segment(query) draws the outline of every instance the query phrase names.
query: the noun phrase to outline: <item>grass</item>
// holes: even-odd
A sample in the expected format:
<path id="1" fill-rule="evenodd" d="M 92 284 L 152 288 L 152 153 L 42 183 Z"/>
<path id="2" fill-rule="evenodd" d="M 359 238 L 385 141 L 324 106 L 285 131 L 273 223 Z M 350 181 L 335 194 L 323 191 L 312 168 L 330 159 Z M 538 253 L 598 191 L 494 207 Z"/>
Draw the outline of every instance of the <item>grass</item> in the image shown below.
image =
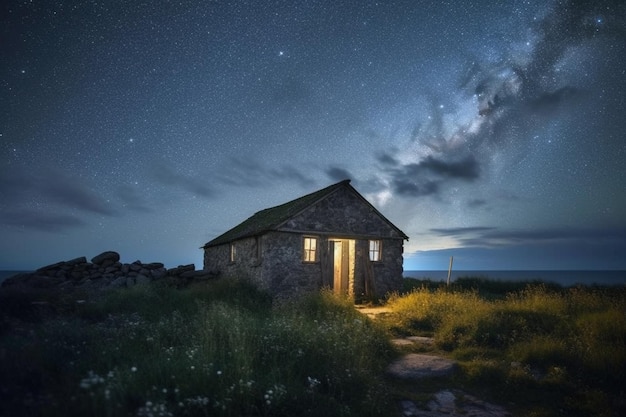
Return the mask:
<path id="1" fill-rule="evenodd" d="M 350 303 L 323 292 L 288 304 L 274 305 L 269 297 L 244 283 L 224 280 L 186 290 L 146 287 L 114 292 L 94 301 L 55 298 L 54 309 L 39 315 L 22 311 L 4 315 L 3 331 L 0 337 L 0 415 L 64 415 L 210 416 L 385 415 L 390 406 L 388 391 L 381 377 L 383 368 L 393 353 L 385 333 L 357 312 Z M 28 297 L 22 294 L 20 300 L 24 308 Z"/>
<path id="2" fill-rule="evenodd" d="M 517 284 L 489 282 L 486 289 L 478 287 L 483 281 L 469 279 L 448 287 L 428 282 L 405 293 L 392 296 L 387 305 L 393 312 L 384 318 L 386 327 L 396 335 L 431 335 L 434 339 L 436 349 L 459 361 L 461 370 L 454 379 L 459 387 L 472 390 L 509 406 L 516 415 L 555 416 L 604 416 L 623 415 L 626 411 L 622 398 L 626 379 L 626 289 L 622 287 L 582 287 L 570 288 L 534 283 Z"/>
<path id="3" fill-rule="evenodd" d="M 246 283 L 233 280 L 219 280 L 181 290 L 154 286 L 115 291 L 96 298 L 83 294 L 0 291 L 0 415 L 189 416 L 384 416 L 397 414 L 395 400 L 405 398 L 426 402 L 436 389 L 455 388 L 505 406 L 516 416 L 610 416 L 626 414 L 623 391 L 626 380 L 626 289 L 622 287 L 562 287 L 537 283 L 507 283 L 465 278 L 449 286 L 425 281 L 389 298 L 386 305 L 392 311 L 374 322 L 358 313 L 350 301 L 324 292 L 279 304 Z M 458 360 L 459 370 L 451 379 L 411 383 L 384 378 L 384 368 L 398 353 L 389 343 L 391 336 L 433 336 L 435 352 Z"/>

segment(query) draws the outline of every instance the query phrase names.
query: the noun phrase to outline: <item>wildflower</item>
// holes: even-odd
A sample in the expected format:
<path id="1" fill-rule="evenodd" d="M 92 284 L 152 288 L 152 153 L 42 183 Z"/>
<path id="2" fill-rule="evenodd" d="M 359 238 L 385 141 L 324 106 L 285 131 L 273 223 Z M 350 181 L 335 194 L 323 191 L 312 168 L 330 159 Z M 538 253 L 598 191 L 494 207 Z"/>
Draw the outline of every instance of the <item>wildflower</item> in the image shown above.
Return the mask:
<path id="1" fill-rule="evenodd" d="M 310 377 L 307 377 L 309 388 L 313 389 L 322 383 L 318 379 Z"/>
<path id="2" fill-rule="evenodd" d="M 136 372 L 137 371 L 137 367 L 133 366 L 132 368 L 131 366 L 131 372 Z"/>

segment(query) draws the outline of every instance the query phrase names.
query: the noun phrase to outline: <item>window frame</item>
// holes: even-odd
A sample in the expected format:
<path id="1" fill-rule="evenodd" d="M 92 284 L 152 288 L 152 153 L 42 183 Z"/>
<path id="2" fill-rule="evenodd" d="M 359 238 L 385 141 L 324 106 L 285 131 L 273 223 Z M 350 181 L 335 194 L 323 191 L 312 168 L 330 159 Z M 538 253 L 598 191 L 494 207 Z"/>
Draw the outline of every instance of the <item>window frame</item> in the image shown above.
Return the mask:
<path id="1" fill-rule="evenodd" d="M 368 257 L 371 262 L 382 262 L 382 240 L 378 239 L 370 239 L 368 245 L 369 245 L 368 252 Z"/>
<path id="2" fill-rule="evenodd" d="M 303 236 L 302 243 L 302 251 L 303 249 L 302 262 L 305 263 L 316 263 L 318 258 L 318 248 L 319 238 L 315 236 Z M 310 243 L 307 248 L 307 242 Z M 311 243 L 313 244 L 311 248 Z"/>

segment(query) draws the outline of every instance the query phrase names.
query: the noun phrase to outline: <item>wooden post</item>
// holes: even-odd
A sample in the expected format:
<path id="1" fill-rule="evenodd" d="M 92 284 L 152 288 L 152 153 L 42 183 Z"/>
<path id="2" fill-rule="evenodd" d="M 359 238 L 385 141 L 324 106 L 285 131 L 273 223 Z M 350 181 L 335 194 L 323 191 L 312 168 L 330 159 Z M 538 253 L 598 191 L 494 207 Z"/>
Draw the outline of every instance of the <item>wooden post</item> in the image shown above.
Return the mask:
<path id="1" fill-rule="evenodd" d="M 453 262 L 453 256 L 451 256 L 450 259 L 449 267 L 448 271 L 447 280 L 447 286 L 451 285 L 450 284 L 450 281 L 451 273 Z"/>

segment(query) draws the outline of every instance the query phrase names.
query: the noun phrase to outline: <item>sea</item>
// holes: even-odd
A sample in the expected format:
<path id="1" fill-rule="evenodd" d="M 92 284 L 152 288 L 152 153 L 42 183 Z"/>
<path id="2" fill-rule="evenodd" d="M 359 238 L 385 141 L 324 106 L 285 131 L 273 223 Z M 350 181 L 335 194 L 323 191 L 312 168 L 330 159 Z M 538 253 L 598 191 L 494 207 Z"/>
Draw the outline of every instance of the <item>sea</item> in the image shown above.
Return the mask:
<path id="1" fill-rule="evenodd" d="M 580 285 L 591 286 L 595 285 L 608 286 L 622 286 L 626 285 L 626 271 L 622 270 L 452 270 L 450 274 L 450 280 L 452 283 L 455 279 L 464 277 L 479 278 L 483 278 L 496 281 L 539 281 L 549 283 L 555 283 L 565 287 Z M 429 279 L 432 281 L 447 281 L 448 274 L 448 270 L 404 270 L 404 278 L 425 279 Z"/>
<path id="2" fill-rule="evenodd" d="M 593 285 L 626 286 L 626 271 L 620 270 L 519 270 L 452 270 L 450 276 L 451 283 L 458 278 L 462 277 L 483 278 L 491 280 L 510 281 L 538 281 L 554 283 L 561 285 L 565 287 L 571 286 L 582 285 L 591 286 Z M 424 279 L 428 279 L 432 281 L 447 281 L 448 270 L 404 270 L 404 278 Z M 30 272 L 32 271 L 14 271 L 0 270 L 0 283 L 5 279 L 16 274 Z"/>

